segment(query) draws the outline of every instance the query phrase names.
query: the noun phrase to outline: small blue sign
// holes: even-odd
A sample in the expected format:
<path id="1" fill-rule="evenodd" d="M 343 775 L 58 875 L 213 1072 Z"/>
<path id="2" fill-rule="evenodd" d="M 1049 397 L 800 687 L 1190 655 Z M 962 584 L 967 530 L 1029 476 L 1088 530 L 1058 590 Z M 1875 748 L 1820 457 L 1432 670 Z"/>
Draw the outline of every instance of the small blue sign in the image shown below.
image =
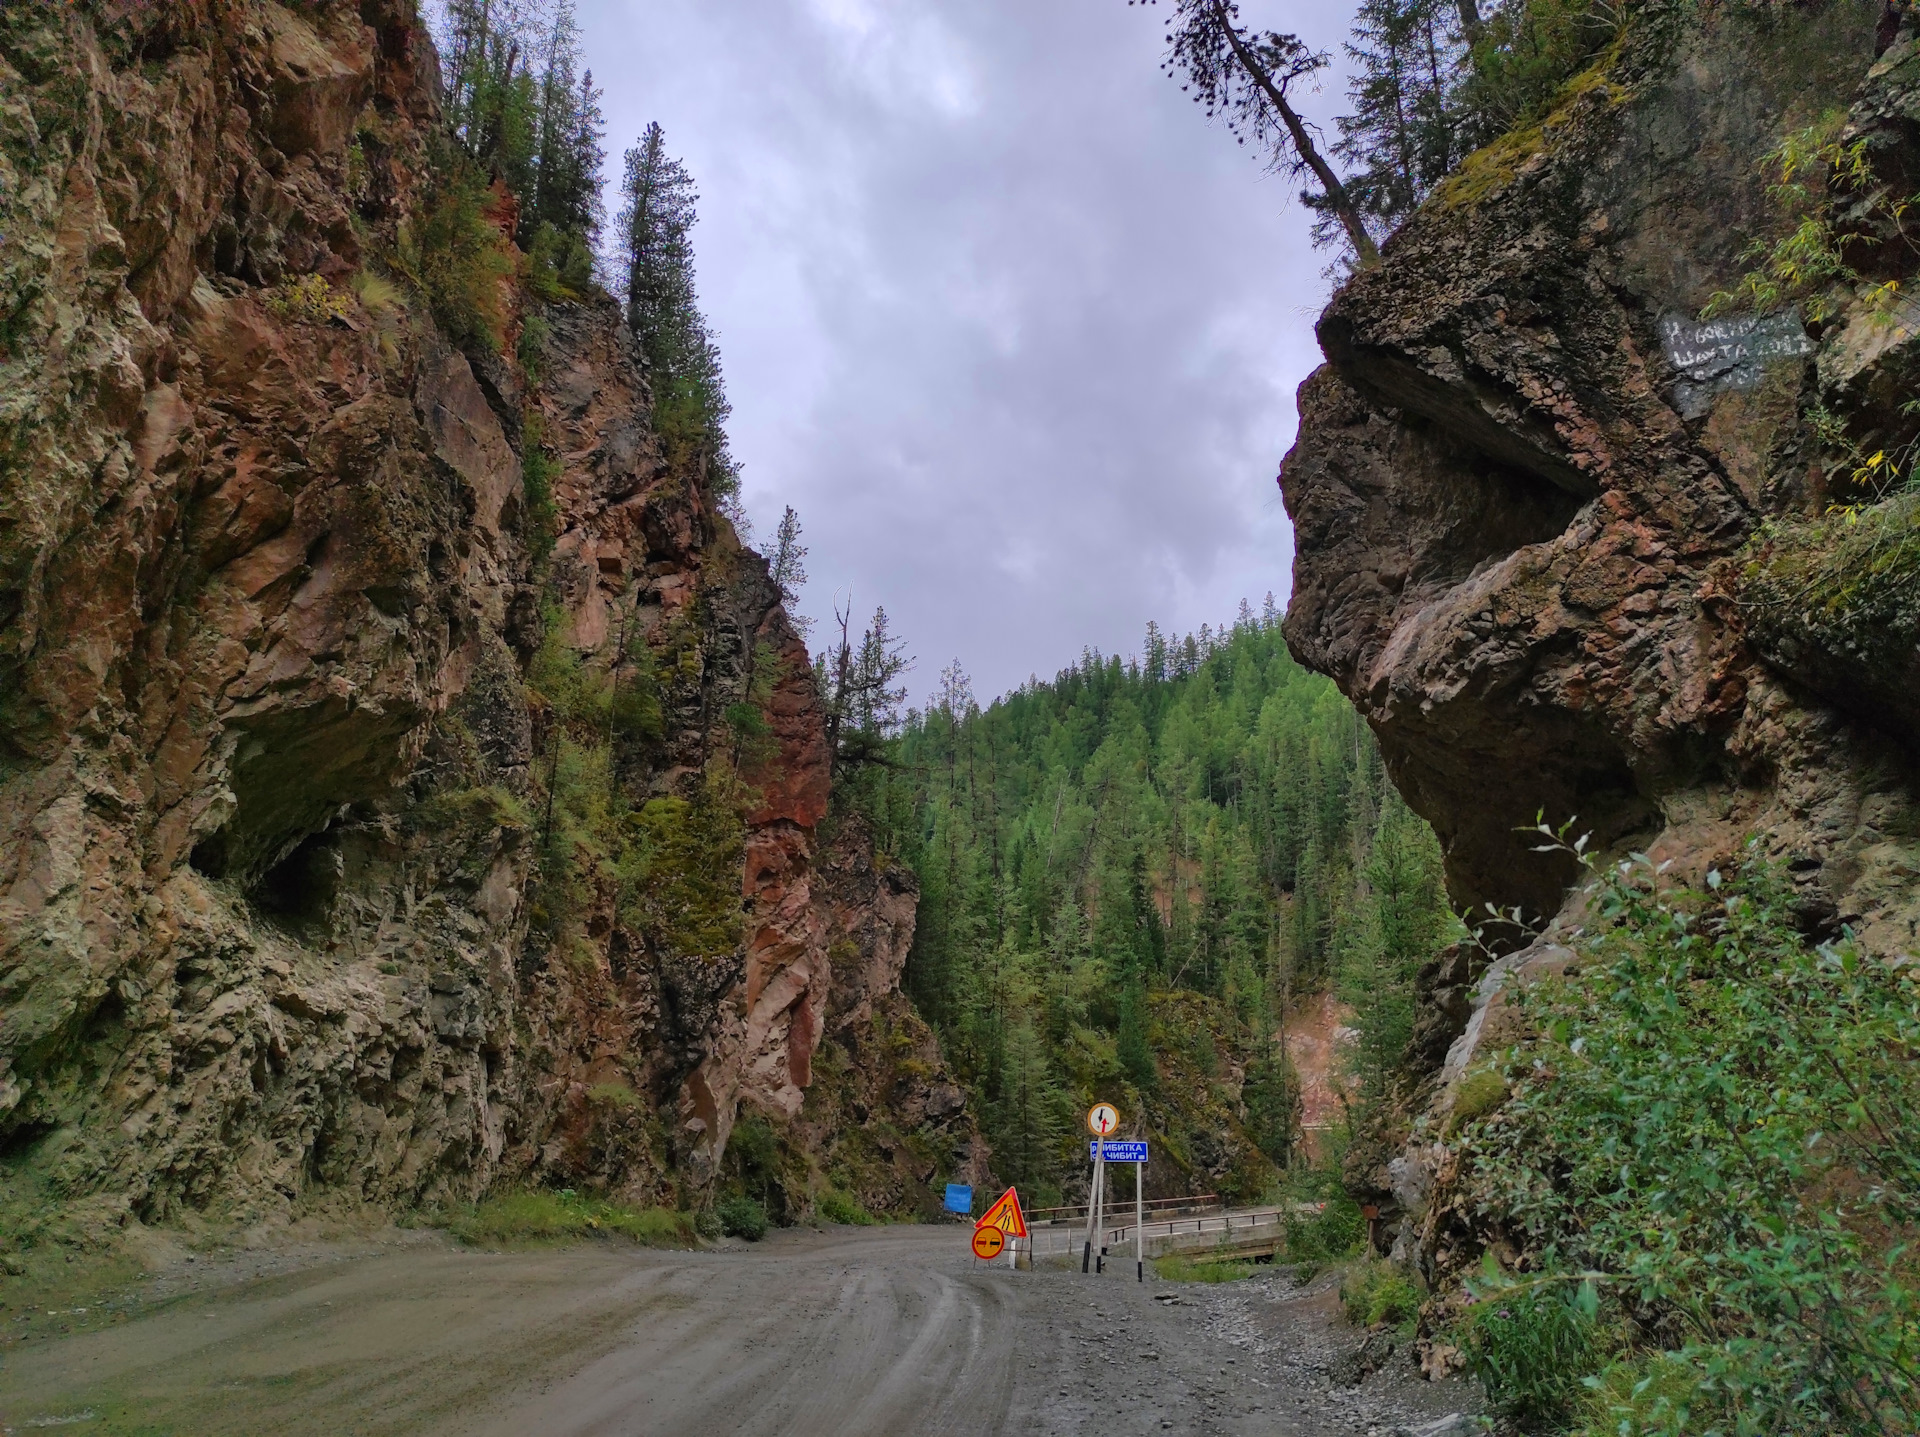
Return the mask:
<path id="1" fill-rule="evenodd" d="M 1105 1160 L 1112 1162 L 1143 1163 L 1148 1162 L 1148 1142 L 1144 1140 L 1105 1140 L 1104 1145 Z M 1089 1141 L 1089 1159 L 1095 1158 L 1095 1148 L 1101 1145 L 1096 1141 Z"/>
<path id="2" fill-rule="evenodd" d="M 963 1215 L 971 1215 L 972 1201 L 972 1189 L 970 1185 L 948 1184 L 945 1189 L 945 1197 L 944 1206 L 947 1211 Z"/>

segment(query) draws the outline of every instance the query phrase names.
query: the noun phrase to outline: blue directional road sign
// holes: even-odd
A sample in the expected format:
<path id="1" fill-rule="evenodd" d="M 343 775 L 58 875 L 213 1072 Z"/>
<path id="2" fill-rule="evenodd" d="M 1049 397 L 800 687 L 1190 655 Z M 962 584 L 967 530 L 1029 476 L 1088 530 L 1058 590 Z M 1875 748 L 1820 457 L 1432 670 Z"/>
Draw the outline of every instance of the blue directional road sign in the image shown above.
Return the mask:
<path id="1" fill-rule="evenodd" d="M 1146 1140 L 1128 1141 L 1106 1140 L 1104 1146 L 1106 1160 L 1112 1162 L 1143 1163 L 1148 1161 L 1148 1144 Z M 1089 1141 L 1089 1158 L 1093 1159 L 1098 1143 Z"/>
<path id="2" fill-rule="evenodd" d="M 972 1189 L 970 1185 L 946 1184 L 944 1210 L 964 1215 L 971 1215 L 972 1199 Z"/>

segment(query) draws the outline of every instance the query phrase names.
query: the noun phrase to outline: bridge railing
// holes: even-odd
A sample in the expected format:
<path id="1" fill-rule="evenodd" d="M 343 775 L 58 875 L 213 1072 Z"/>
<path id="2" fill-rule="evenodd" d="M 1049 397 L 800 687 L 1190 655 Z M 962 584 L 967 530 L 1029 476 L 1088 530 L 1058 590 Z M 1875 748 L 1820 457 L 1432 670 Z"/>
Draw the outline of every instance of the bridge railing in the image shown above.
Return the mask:
<path id="1" fill-rule="evenodd" d="M 1278 1237 L 1289 1217 L 1311 1216 L 1321 1211 L 1321 1204 L 1298 1203 L 1177 1216 L 1149 1217 L 1142 1227 L 1149 1255 L 1162 1255 L 1171 1251 L 1192 1251 Z M 1035 1254 L 1042 1255 L 1074 1251 L 1083 1238 L 1068 1225 L 1056 1224 L 1043 1228 L 1035 1224 L 1033 1236 Z M 1127 1221 L 1103 1226 L 1099 1239 L 1109 1253 L 1132 1252 L 1134 1223 Z"/>
<path id="2" fill-rule="evenodd" d="M 1219 1194 L 1199 1195 L 1148 1200 L 1145 1205 L 1147 1212 L 1156 1218 L 1191 1213 L 1225 1211 L 1225 1206 Z M 1077 1222 L 1085 1224 L 1089 1204 L 1081 1203 L 1032 1210 L 1028 1215 L 1031 1223 L 1052 1225 Z M 1129 1210 L 1133 1205 L 1130 1200 L 1121 1199 Z"/>

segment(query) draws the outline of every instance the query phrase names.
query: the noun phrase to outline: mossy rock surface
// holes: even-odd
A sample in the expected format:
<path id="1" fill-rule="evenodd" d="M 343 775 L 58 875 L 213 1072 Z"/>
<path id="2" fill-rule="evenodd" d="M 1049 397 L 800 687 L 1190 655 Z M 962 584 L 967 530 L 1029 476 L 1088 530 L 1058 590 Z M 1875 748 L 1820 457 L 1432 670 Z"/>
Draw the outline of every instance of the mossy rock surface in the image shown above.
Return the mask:
<path id="1" fill-rule="evenodd" d="M 1483 1068 L 1468 1074 L 1462 1081 L 1455 1095 L 1446 1128 L 1449 1136 L 1494 1112 L 1507 1101 L 1510 1091 L 1505 1077 L 1495 1069 Z"/>
<path id="2" fill-rule="evenodd" d="M 1905 493 L 1864 509 L 1840 511 L 1812 523 L 1769 526 L 1751 545 L 1740 572 L 1740 601 L 1751 637 L 1768 664 L 1833 703 L 1882 728 L 1920 738 L 1920 493 Z"/>

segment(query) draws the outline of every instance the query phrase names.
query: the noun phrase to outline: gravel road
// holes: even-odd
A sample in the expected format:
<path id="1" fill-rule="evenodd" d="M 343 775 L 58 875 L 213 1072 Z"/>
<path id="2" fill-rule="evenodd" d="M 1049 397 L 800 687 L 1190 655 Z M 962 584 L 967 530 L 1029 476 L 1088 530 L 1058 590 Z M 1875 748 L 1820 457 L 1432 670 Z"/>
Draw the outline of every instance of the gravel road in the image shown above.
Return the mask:
<path id="1" fill-rule="evenodd" d="M 958 1227 L 900 1227 L 784 1232 L 755 1247 L 680 1254 L 597 1244 L 552 1251 L 490 1255 L 419 1237 L 391 1246 L 217 1258 L 87 1313 L 37 1313 L 0 1348 L 0 1433 L 69 1427 L 77 1436 L 218 1437 L 222 1434 L 444 1434 L 448 1437 L 857 1437 L 899 1434 L 1272 1434 L 1276 1437 L 1381 1437 L 1471 1402 L 1464 1387 L 1417 1382 L 1404 1362 L 1351 1388 L 1328 1379 L 1360 1337 L 1338 1322 L 1328 1280 L 1300 1291 L 1284 1273 L 1217 1287 L 1147 1282 L 1060 1270 L 1016 1271 L 974 1263 Z"/>

